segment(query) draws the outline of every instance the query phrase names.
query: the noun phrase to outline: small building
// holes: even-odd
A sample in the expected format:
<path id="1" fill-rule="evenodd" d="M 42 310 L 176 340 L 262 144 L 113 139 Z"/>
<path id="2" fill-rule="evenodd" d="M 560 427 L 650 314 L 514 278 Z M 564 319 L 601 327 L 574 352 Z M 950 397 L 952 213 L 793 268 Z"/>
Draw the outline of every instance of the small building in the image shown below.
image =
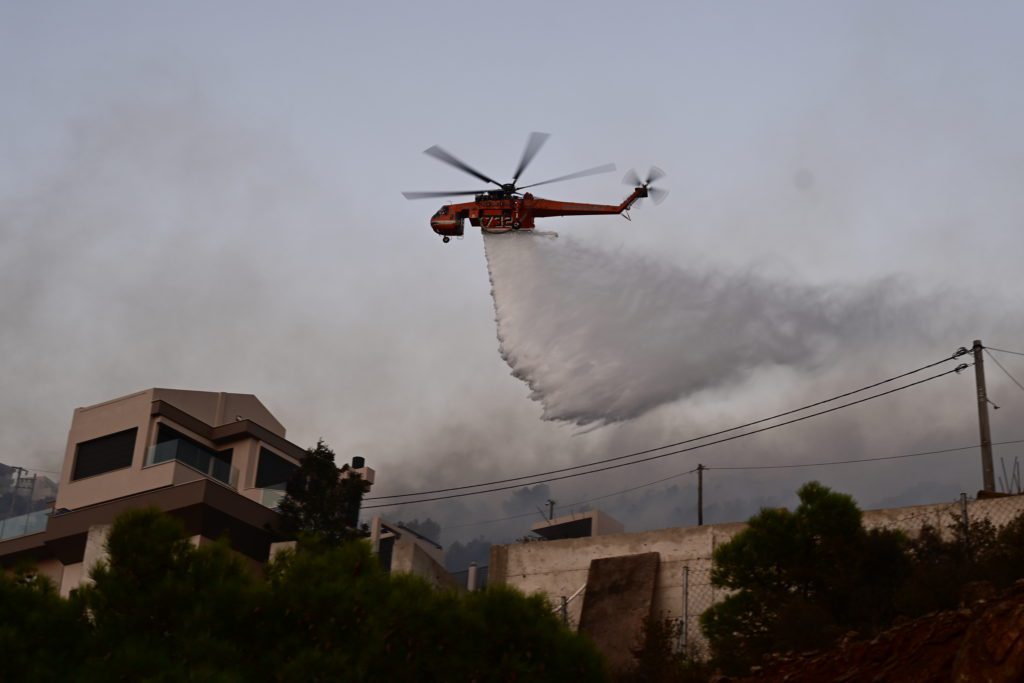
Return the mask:
<path id="1" fill-rule="evenodd" d="M 64 596 L 87 578 L 92 565 L 104 556 L 104 542 L 110 524 L 119 513 L 132 508 L 156 507 L 180 519 L 196 545 L 226 537 L 235 550 L 260 565 L 268 560 L 272 543 L 281 540 L 277 504 L 283 496 L 286 483 L 305 455 L 305 449 L 287 440 L 285 428 L 254 395 L 154 388 L 74 410 L 59 485 L 52 509 L 30 512 L 21 527 L 26 533 L 0 540 L 0 568 L 10 568 L 25 560 L 36 564 L 42 574 L 54 580 Z M 372 485 L 375 472 L 364 466 L 353 469 Z"/>
<path id="2" fill-rule="evenodd" d="M 56 483 L 39 473 L 30 471 L 18 466 L 12 466 L 0 463 L 0 541 L 22 535 L 35 530 L 34 525 L 38 525 L 53 508 L 57 489 Z"/>
<path id="3" fill-rule="evenodd" d="M 602 511 L 594 509 L 587 511 L 574 513 L 560 517 L 534 523 L 531 528 L 532 532 L 547 540 L 552 540 L 572 538 L 584 538 L 625 532 L 622 523 Z"/>
<path id="4" fill-rule="evenodd" d="M 406 573 L 418 575 L 434 586 L 440 588 L 456 589 L 461 587 L 450 573 L 444 568 L 444 556 L 442 546 L 435 541 L 414 530 L 403 525 L 389 522 L 376 515 L 370 522 L 370 545 L 385 570 L 392 573 Z"/>

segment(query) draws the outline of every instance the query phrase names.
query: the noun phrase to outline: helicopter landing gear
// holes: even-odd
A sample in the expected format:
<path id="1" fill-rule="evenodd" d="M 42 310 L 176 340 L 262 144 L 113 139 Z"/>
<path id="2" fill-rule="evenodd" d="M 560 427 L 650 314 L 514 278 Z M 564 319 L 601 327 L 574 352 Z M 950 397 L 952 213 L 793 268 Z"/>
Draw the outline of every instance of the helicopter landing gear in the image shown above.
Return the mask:
<path id="1" fill-rule="evenodd" d="M 448 236 L 443 236 L 443 243 L 449 243 L 451 238 Z"/>

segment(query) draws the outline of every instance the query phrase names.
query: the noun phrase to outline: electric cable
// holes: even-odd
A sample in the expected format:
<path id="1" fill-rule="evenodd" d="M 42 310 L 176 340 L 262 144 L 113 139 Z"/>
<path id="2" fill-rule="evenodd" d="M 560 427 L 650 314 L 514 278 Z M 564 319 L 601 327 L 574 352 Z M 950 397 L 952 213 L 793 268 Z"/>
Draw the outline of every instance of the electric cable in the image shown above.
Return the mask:
<path id="1" fill-rule="evenodd" d="M 1011 351 L 1003 349 L 999 349 L 994 347 L 987 346 L 983 348 L 995 351 L 1015 355 L 1024 356 L 1024 352 Z"/>
<path id="2" fill-rule="evenodd" d="M 704 440 L 773 420 L 838 400 L 909 376 L 957 358 L 968 353 L 967 348 L 961 347 L 950 356 L 915 369 L 838 395 L 768 417 L 681 441 L 592 462 L 531 474 L 490 481 L 424 491 L 372 496 L 365 499 L 366 501 L 402 498 L 436 494 L 508 483 L 543 476 L 553 475 L 649 454 L 658 451 Z"/>
<path id="3" fill-rule="evenodd" d="M 1011 374 L 1009 372 L 989 351 L 988 348 L 985 348 L 985 352 L 990 358 L 1023 392 L 1024 390 L 1024 386 Z"/>
<path id="4" fill-rule="evenodd" d="M 739 466 L 708 466 L 703 468 L 707 470 L 759 470 L 801 468 L 871 462 L 893 460 L 948 453 L 974 449 L 981 447 L 977 444 L 974 445 L 945 449 L 890 456 L 809 463 Z M 992 446 L 1024 443 L 1024 439 L 992 443 Z"/>
<path id="5" fill-rule="evenodd" d="M 951 453 L 979 448 L 978 444 L 967 446 L 892 456 L 808 463 L 750 466 L 718 466 L 704 467 L 703 470 L 749 470 L 782 469 L 829 466 L 875 462 Z M 584 500 L 557 506 L 556 509 L 565 509 L 594 502 L 638 490 L 697 472 L 697 467 L 689 470 L 642 484 Z M 466 528 L 534 516 L 535 511 L 499 518 L 445 527 L 449 529 Z M 1024 443 L 1024 439 L 992 443 L 993 446 L 1019 444 Z"/>
<path id="6" fill-rule="evenodd" d="M 519 483 L 475 491 L 454 493 L 447 495 L 401 502 L 363 506 L 363 509 L 370 509 L 424 503 L 502 491 L 529 485 L 533 485 L 593 474 L 651 461 L 731 441 L 799 422 L 856 405 L 922 384 L 961 371 L 970 366 L 962 364 L 955 368 L 921 380 L 847 403 L 769 426 L 716 440 L 627 462 L 621 462 L 596 469 L 537 480 L 526 483 Z M 604 461 L 605 462 L 621 459 L 621 456 Z"/>
<path id="7" fill-rule="evenodd" d="M 643 488 L 691 474 L 698 470 L 694 468 L 665 477 L 619 490 L 582 501 L 556 506 L 555 509 L 562 508 L 573 508 L 579 505 L 585 505 L 616 496 L 621 496 Z M 524 512 L 524 513 L 496 519 L 486 519 L 482 521 L 444 527 L 448 528 L 465 528 L 469 526 L 479 526 L 483 524 L 492 524 L 536 515 L 536 512 Z"/>

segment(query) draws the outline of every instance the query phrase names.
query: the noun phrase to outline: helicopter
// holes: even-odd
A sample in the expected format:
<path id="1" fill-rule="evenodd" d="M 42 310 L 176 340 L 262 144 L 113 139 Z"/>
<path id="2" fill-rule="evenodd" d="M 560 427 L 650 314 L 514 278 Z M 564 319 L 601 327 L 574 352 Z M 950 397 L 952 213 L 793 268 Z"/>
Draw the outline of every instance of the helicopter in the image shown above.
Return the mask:
<path id="1" fill-rule="evenodd" d="M 501 183 L 475 169 L 437 145 L 428 148 L 423 153 L 497 187 L 470 191 L 402 192 L 408 200 L 474 195 L 474 201 L 443 205 L 430 219 L 431 228 L 447 243 L 454 237 L 463 237 L 465 221 L 487 233 L 499 233 L 534 229 L 536 218 L 580 215 L 621 214 L 629 219 L 628 211 L 638 200 L 649 197 L 659 205 L 669 192 L 650 185 L 666 175 L 661 169 L 652 166 L 646 178 L 642 179 L 631 169 L 622 181 L 635 189 L 619 204 L 595 204 L 559 201 L 541 198 L 524 191 L 529 188 L 615 171 L 615 164 L 607 164 L 527 185 L 519 185 L 519 178 L 550 136 L 546 133 L 532 132 L 528 137 L 522 156 L 510 182 Z"/>

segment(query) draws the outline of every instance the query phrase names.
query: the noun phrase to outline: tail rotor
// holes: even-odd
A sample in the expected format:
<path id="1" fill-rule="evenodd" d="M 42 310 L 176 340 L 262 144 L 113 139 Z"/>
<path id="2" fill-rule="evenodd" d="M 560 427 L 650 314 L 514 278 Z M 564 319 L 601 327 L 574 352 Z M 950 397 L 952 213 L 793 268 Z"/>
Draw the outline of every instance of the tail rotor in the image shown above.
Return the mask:
<path id="1" fill-rule="evenodd" d="M 669 191 L 661 188 L 653 187 L 651 184 L 666 176 L 665 171 L 653 165 L 649 170 L 646 178 L 642 180 L 635 170 L 631 169 L 626 173 L 623 180 L 624 184 L 637 188 L 642 188 L 646 189 L 648 196 L 656 205 L 662 203 L 669 193 Z"/>

